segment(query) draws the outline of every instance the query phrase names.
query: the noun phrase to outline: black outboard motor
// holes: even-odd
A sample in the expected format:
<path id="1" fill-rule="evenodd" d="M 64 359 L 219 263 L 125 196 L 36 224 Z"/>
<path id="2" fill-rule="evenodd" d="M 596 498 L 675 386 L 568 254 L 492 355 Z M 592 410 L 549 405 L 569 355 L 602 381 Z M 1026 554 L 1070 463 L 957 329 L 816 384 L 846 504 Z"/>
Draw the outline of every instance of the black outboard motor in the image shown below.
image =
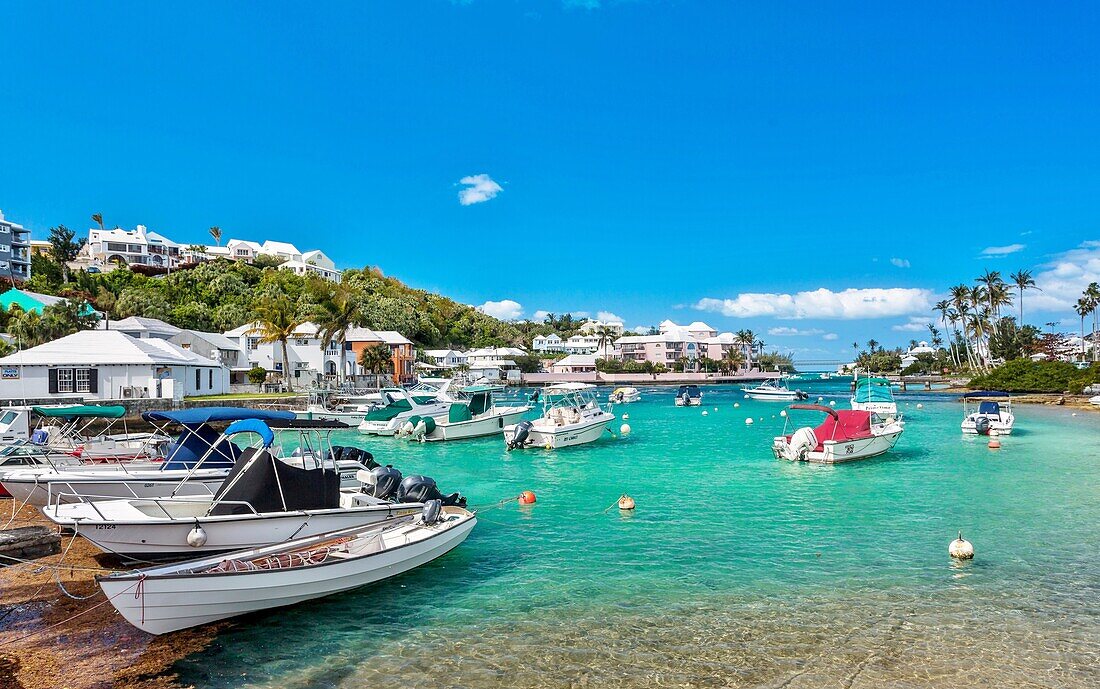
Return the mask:
<path id="1" fill-rule="evenodd" d="M 681 398 L 683 402 L 683 406 L 690 406 L 690 393 L 686 390 L 682 393 Z"/>
<path id="2" fill-rule="evenodd" d="M 361 450 L 352 446 L 344 447 L 339 459 L 350 462 L 360 461 Z"/>
<path id="3" fill-rule="evenodd" d="M 422 511 L 422 521 L 424 525 L 430 526 L 439 522 L 442 510 L 442 504 L 440 500 L 436 499 L 426 502 Z"/>
<path id="4" fill-rule="evenodd" d="M 533 427 L 533 422 L 525 420 L 516 425 L 512 441 L 508 442 L 507 449 L 509 450 L 524 446 L 528 438 Z"/>
<path id="5" fill-rule="evenodd" d="M 372 470 L 382 465 L 375 461 L 373 455 L 369 451 L 363 450 L 359 461 L 369 469 Z"/>
<path id="6" fill-rule="evenodd" d="M 800 390 L 796 390 L 796 398 L 800 400 L 803 400 L 808 399 L 809 395 L 805 392 L 799 389 Z"/>
<path id="7" fill-rule="evenodd" d="M 975 421 L 975 429 L 978 435 L 989 435 L 990 428 L 991 426 L 989 418 L 984 416 L 980 416 Z"/>
<path id="8" fill-rule="evenodd" d="M 402 482 L 402 477 L 401 472 L 389 466 L 377 466 L 371 470 L 372 482 L 364 484 L 363 491 L 369 495 L 381 499 L 386 499 L 393 495 L 398 489 Z"/>
<path id="9" fill-rule="evenodd" d="M 420 475 L 411 475 L 403 479 L 397 491 L 396 499 L 397 503 L 422 502 L 437 500 L 444 506 L 454 506 L 465 507 L 467 503 L 466 498 L 456 492 L 445 496 L 439 491 L 435 482 L 432 478 Z"/>
<path id="10" fill-rule="evenodd" d="M 529 402 L 533 404 L 538 402 L 540 398 L 540 390 L 535 390 L 529 399 Z"/>

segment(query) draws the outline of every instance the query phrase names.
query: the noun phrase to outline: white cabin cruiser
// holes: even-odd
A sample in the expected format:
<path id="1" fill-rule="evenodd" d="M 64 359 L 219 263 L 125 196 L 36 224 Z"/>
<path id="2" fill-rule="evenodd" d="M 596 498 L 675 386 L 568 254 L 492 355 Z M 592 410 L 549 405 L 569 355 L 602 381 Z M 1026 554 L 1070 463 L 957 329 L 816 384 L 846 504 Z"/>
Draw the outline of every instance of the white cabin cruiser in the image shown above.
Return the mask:
<path id="1" fill-rule="evenodd" d="M 686 407 L 695 406 L 700 406 L 702 403 L 702 393 L 697 385 L 680 385 L 675 398 L 675 406 L 682 406 Z"/>
<path id="2" fill-rule="evenodd" d="M 259 435 L 262 443 L 243 452 L 213 497 L 202 496 L 111 500 L 71 504 L 52 504 L 41 509 L 46 518 L 83 536 L 105 552 L 147 558 L 158 558 L 251 548 L 347 528 L 354 528 L 421 511 L 425 500 L 440 499 L 444 505 L 464 506 L 466 500 L 456 493 L 444 497 L 430 478 L 416 475 L 403 478 L 398 470 L 369 461 L 370 471 L 360 471 L 361 488 L 357 491 L 340 489 L 340 479 L 332 459 L 321 453 L 303 459 L 306 466 L 294 466 L 269 452 L 275 435 L 263 421 L 249 419 L 232 423 L 224 435 L 248 432 Z"/>
<path id="3" fill-rule="evenodd" d="M 399 388 L 386 388 L 381 391 L 382 405 L 368 412 L 358 427 L 359 432 L 372 435 L 393 436 L 413 416 L 436 418 L 447 415 L 453 400 L 447 393 L 448 385 L 444 384 L 441 388 L 416 391 Z"/>
<path id="4" fill-rule="evenodd" d="M 994 431 L 1000 435 L 1008 435 L 1012 433 L 1014 422 L 1014 415 L 1012 411 L 1011 399 L 1008 393 L 997 391 L 968 392 L 962 396 L 965 416 L 961 425 L 962 433 L 967 434 L 989 435 Z M 980 400 L 977 411 L 971 413 L 969 402 L 976 399 Z"/>
<path id="5" fill-rule="evenodd" d="M 476 524 L 475 514 L 454 506 L 440 508 L 438 501 L 432 501 L 416 514 L 373 525 L 329 532 L 285 543 L 196 560 L 98 577 L 97 581 L 109 601 L 133 625 L 149 633 L 162 634 L 252 612 L 286 606 L 348 590 L 406 572 L 446 554 L 463 542 Z"/>
<path id="6" fill-rule="evenodd" d="M 775 437 L 771 448 L 777 459 L 828 464 L 846 462 L 878 456 L 893 448 L 905 428 L 894 419 L 885 419 L 872 412 L 860 410 L 838 410 L 822 405 L 790 405 L 789 410 L 807 410 L 821 412 L 827 415 L 825 421 L 817 427 L 806 426 L 786 435 Z M 785 424 L 791 422 L 789 413 Z"/>
<path id="7" fill-rule="evenodd" d="M 546 387 L 543 391 L 543 409 L 540 418 L 507 426 L 503 430 L 507 449 L 537 448 L 554 449 L 593 442 L 601 438 L 607 430 L 607 424 L 616 419 L 615 415 L 599 406 L 594 390 L 594 385 L 583 383 L 558 383 Z"/>
<path id="8" fill-rule="evenodd" d="M 430 417 L 413 416 L 407 419 L 397 435 L 420 441 L 437 441 L 458 440 L 500 434 L 506 426 L 516 424 L 532 408 L 530 404 L 516 405 L 497 405 L 494 396 L 503 386 L 475 385 L 464 388 L 457 392 L 446 416 Z"/>
<path id="9" fill-rule="evenodd" d="M 747 388 L 741 388 L 747 398 L 758 400 L 787 401 L 803 400 L 808 399 L 808 394 L 800 390 L 790 390 L 785 378 L 774 380 L 767 380 L 755 387 Z"/>
<path id="10" fill-rule="evenodd" d="M 609 401 L 614 404 L 624 404 L 638 402 L 641 398 L 641 393 L 637 388 L 628 386 L 624 387 L 616 387 L 609 395 Z"/>

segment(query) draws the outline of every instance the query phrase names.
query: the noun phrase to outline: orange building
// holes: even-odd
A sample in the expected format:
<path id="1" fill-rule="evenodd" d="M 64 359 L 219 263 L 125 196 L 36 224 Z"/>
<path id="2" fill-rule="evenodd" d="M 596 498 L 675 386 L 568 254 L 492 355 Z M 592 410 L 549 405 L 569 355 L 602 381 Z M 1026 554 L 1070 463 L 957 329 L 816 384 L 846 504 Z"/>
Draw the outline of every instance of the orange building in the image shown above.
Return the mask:
<path id="1" fill-rule="evenodd" d="M 391 372 L 396 383 L 401 384 L 415 382 L 416 378 L 415 369 L 415 351 L 413 343 L 408 339 L 396 331 L 377 331 L 367 328 L 348 328 L 345 347 L 354 356 L 348 357 L 353 361 L 357 362 L 360 355 L 367 348 L 381 345 L 390 348 L 392 360 L 392 367 Z"/>

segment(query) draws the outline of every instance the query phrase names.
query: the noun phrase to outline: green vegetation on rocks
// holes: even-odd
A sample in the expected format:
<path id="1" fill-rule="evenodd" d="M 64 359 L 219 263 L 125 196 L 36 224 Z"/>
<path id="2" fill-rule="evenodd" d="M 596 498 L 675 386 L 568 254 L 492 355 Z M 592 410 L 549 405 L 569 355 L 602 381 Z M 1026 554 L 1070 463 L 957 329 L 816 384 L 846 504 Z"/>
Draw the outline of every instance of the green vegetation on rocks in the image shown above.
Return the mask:
<path id="1" fill-rule="evenodd" d="M 974 378 L 967 384 L 970 389 L 995 390 L 1010 392 L 1052 393 L 1065 393 L 1080 394 L 1084 387 L 1100 381 L 1100 364 L 1093 364 L 1088 368 L 1080 369 L 1068 362 L 1056 361 L 1032 361 L 1025 358 L 1007 362 L 986 374 Z"/>

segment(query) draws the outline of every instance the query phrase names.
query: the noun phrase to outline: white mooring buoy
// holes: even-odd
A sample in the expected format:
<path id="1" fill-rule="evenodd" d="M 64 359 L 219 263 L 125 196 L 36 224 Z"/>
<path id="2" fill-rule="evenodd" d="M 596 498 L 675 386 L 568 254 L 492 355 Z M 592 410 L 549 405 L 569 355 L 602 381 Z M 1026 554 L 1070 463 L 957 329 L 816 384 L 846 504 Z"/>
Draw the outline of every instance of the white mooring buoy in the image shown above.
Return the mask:
<path id="1" fill-rule="evenodd" d="M 782 417 L 786 417 L 787 416 L 787 412 L 786 410 L 782 410 L 780 413 L 781 418 Z"/>
<path id="2" fill-rule="evenodd" d="M 748 425 L 752 425 L 754 422 L 754 420 L 750 417 L 745 419 L 745 424 Z"/>
<path id="3" fill-rule="evenodd" d="M 630 417 L 628 413 L 624 413 L 622 416 L 623 421 L 624 420 L 628 420 Z"/>
<path id="4" fill-rule="evenodd" d="M 950 543 L 949 548 L 949 553 L 951 557 L 958 559 L 972 559 L 974 556 L 974 547 L 970 542 L 962 538 L 961 530 L 959 531 L 958 538 Z"/>
<path id="5" fill-rule="evenodd" d="M 630 434 L 632 429 L 629 424 L 624 423 L 620 427 L 620 433 L 622 436 L 626 436 Z"/>
<path id="6" fill-rule="evenodd" d="M 739 408 L 740 406 L 741 405 L 737 402 L 735 402 L 733 406 L 735 407 L 733 408 Z"/>
<path id="7" fill-rule="evenodd" d="M 916 406 L 917 409 L 923 409 L 923 405 L 922 403 L 918 403 Z"/>
<path id="8" fill-rule="evenodd" d="M 708 414 L 709 413 L 705 410 L 702 411 L 702 416 L 707 416 Z"/>

